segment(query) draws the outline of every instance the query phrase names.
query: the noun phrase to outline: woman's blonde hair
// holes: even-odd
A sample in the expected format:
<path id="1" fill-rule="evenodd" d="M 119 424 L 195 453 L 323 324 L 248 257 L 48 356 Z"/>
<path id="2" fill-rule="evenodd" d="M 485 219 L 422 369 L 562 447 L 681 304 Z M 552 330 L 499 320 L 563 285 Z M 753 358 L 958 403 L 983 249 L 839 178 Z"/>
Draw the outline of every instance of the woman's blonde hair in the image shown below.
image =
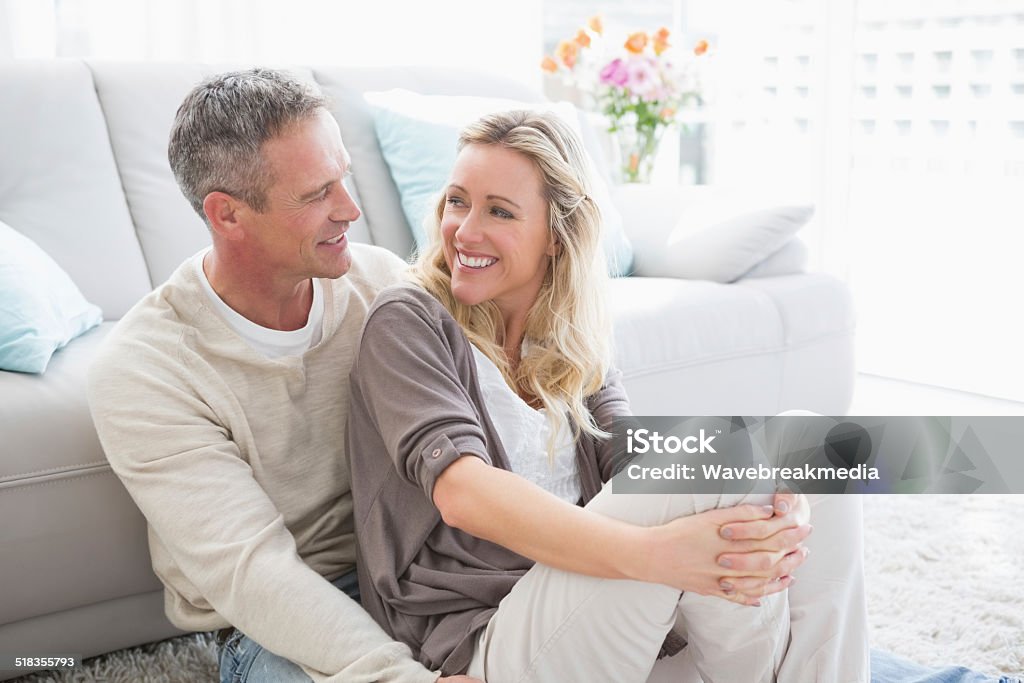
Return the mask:
<path id="1" fill-rule="evenodd" d="M 469 145 L 499 145 L 529 157 L 540 174 L 549 223 L 556 250 L 536 301 L 528 312 L 525 330 L 526 347 L 518 367 L 512 369 L 504 351 L 504 322 L 496 303 L 489 301 L 470 306 L 459 303 L 451 292 L 451 274 L 444 255 L 440 226 L 447 201 L 443 193 L 425 223 L 430 242 L 418 256 L 411 277 L 444 305 L 472 341 L 501 371 L 507 383 L 520 394 L 540 400 L 552 428 L 547 450 L 551 458 L 566 413 L 574 439 L 585 433 L 600 439 L 607 436 L 595 423 L 584 401 L 601 387 L 609 365 L 611 330 L 604 305 L 607 276 L 601 242 L 601 216 L 592 194 L 588 160 L 574 132 L 553 113 L 513 111 L 489 115 L 466 127 L 459 136 L 458 151 Z"/>

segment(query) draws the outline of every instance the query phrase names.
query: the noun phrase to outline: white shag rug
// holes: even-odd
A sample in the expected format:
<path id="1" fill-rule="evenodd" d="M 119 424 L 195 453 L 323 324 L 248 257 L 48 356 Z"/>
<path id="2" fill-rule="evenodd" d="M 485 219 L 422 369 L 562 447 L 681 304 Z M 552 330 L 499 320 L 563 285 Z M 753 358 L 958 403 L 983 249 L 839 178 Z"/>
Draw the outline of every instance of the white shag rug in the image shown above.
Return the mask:
<path id="1" fill-rule="evenodd" d="M 872 645 L 929 665 L 962 665 L 990 674 L 1024 675 L 1024 495 L 894 495 L 865 497 L 865 557 L 868 606 Z M 18 683 L 217 683 L 217 652 L 211 634 L 195 634 L 90 659 L 80 671 L 38 674 L 17 679 Z"/>
<path id="2" fill-rule="evenodd" d="M 865 497 L 865 562 L 872 645 L 929 665 L 962 665 L 990 674 L 1024 675 L 1024 495 L 893 495 Z"/>

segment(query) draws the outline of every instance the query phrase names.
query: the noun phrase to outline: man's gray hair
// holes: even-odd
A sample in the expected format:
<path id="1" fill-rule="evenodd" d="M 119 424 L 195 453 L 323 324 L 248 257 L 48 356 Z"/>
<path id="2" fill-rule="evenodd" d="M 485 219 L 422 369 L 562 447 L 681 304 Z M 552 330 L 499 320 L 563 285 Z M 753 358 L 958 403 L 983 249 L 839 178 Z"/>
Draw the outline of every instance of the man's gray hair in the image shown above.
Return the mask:
<path id="1" fill-rule="evenodd" d="M 275 180 L 261 154 L 262 143 L 282 133 L 293 124 L 313 117 L 319 109 L 326 107 L 327 100 L 311 87 L 280 71 L 257 68 L 250 70 L 224 73 L 204 81 L 188 94 L 177 112 L 171 132 L 168 150 L 169 162 L 181 190 L 196 212 L 208 222 L 202 207 L 205 197 L 212 191 L 223 192 L 243 201 L 257 211 L 265 211 L 267 204 L 266 191 Z"/>

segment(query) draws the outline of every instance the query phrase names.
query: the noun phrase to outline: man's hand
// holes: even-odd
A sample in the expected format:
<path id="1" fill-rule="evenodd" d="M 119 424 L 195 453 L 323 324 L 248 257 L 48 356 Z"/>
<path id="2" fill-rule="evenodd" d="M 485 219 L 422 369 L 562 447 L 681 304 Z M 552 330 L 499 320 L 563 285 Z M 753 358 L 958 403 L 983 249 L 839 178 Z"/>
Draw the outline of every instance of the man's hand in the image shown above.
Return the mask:
<path id="1" fill-rule="evenodd" d="M 455 676 L 437 678 L 437 683 L 485 683 L 482 680 L 468 676 L 462 675 L 457 675 Z"/>

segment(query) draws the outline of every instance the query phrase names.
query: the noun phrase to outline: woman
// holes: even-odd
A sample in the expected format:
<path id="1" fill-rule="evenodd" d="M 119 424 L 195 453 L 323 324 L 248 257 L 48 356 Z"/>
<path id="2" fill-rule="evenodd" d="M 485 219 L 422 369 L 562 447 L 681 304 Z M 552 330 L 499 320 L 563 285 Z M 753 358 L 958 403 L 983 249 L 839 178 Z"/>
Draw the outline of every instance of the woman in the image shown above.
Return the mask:
<path id="1" fill-rule="evenodd" d="M 814 522 L 839 544 L 814 556 L 794 584 L 791 572 L 804 562 L 810 549 L 809 501 L 803 496 L 771 495 L 615 495 L 601 485 L 612 475 L 613 455 L 606 433 L 612 419 L 630 414 L 618 373 L 609 366 L 611 332 L 603 307 L 599 211 L 590 196 L 585 157 L 572 131 L 552 115 L 512 111 L 483 118 L 463 131 L 449 186 L 437 207 L 431 243 L 414 267 L 414 282 L 382 292 L 369 315 L 353 371 L 349 438 L 363 606 L 396 638 L 409 644 L 423 663 L 446 674 L 465 673 L 496 683 L 507 680 L 644 681 L 660 655 L 678 652 L 684 632 L 690 657 L 706 683 L 721 681 L 862 681 L 867 679 L 867 641 L 860 562 L 860 521 L 857 497 L 821 497 Z"/>

